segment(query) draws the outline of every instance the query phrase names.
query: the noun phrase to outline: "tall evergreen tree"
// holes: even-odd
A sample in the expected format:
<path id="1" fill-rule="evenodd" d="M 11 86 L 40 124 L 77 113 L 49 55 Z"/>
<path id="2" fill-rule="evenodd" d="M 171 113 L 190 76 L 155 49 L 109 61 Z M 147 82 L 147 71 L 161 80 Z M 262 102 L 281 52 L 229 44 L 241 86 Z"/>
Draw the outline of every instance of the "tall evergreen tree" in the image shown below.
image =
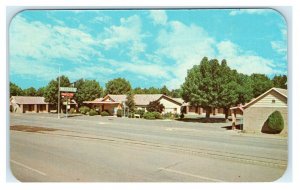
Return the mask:
<path id="1" fill-rule="evenodd" d="M 126 101 L 125 103 L 129 110 L 129 112 L 135 111 L 134 110 L 135 106 L 134 95 L 133 91 L 131 91 L 127 94 Z"/>

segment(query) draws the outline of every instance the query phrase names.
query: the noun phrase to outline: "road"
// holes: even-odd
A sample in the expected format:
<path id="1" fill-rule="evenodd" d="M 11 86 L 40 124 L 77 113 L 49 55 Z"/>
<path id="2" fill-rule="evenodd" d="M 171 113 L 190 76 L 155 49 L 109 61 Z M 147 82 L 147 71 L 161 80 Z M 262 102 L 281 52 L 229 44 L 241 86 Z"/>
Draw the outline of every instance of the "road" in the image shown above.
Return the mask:
<path id="1" fill-rule="evenodd" d="M 72 182 L 76 181 L 91 182 L 206 182 L 273 181 L 278 179 L 284 174 L 287 163 L 287 138 L 269 135 L 250 135 L 224 129 L 225 123 L 208 123 L 186 122 L 167 120 L 160 120 L 150 121 L 141 119 L 118 118 L 95 116 L 82 116 L 58 119 L 54 114 L 11 114 L 10 147 L 10 162 L 12 174 L 21 182 Z"/>

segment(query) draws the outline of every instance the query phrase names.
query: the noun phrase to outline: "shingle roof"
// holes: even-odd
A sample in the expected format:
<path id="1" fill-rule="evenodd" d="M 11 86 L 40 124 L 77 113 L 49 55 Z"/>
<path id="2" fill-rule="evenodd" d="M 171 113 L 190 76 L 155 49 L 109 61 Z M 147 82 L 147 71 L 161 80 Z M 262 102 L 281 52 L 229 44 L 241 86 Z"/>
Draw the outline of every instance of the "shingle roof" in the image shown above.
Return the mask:
<path id="1" fill-rule="evenodd" d="M 287 89 L 277 88 L 272 88 L 275 90 L 286 97 L 287 97 L 288 93 Z"/>
<path id="2" fill-rule="evenodd" d="M 158 100 L 162 95 L 163 94 L 135 94 L 134 96 L 134 100 L 136 105 L 147 105 L 152 101 Z M 115 95 L 109 94 L 106 96 L 108 96 L 116 102 L 125 102 L 126 100 L 127 95 Z"/>
<path id="3" fill-rule="evenodd" d="M 15 102 L 13 103 L 22 104 L 49 104 L 45 102 L 45 98 L 44 97 L 40 97 L 26 96 L 12 96 L 11 99 L 11 101 Z"/>

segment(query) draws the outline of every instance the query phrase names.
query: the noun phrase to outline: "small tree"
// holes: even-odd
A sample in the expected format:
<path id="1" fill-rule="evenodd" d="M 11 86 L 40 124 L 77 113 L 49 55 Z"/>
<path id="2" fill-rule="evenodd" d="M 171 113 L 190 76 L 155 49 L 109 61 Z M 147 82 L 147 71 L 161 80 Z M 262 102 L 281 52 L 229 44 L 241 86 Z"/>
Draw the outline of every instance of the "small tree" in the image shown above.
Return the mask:
<path id="1" fill-rule="evenodd" d="M 134 95 L 132 91 L 131 91 L 127 94 L 126 101 L 125 103 L 129 110 L 129 112 L 133 112 L 135 107 Z"/>
<path id="2" fill-rule="evenodd" d="M 150 112 L 157 112 L 162 113 L 162 112 L 164 109 L 165 108 L 163 104 L 162 104 L 158 101 L 153 101 L 151 102 L 150 102 L 147 108 L 147 111 Z"/>

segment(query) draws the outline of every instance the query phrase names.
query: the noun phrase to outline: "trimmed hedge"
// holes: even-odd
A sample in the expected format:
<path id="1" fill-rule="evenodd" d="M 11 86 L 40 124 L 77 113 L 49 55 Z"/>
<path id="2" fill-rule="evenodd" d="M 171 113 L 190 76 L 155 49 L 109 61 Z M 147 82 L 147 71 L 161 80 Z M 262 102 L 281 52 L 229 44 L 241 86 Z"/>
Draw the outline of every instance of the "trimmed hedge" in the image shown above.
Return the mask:
<path id="1" fill-rule="evenodd" d="M 91 116 L 98 115 L 98 112 L 93 109 L 92 108 L 89 112 L 90 117 Z"/>
<path id="2" fill-rule="evenodd" d="M 111 114 L 107 113 L 109 112 L 103 111 L 99 114 L 102 116 L 109 116 Z"/>
<path id="3" fill-rule="evenodd" d="M 117 112 L 117 117 L 122 117 L 123 115 L 123 110 L 122 109 L 118 109 Z"/>
<path id="4" fill-rule="evenodd" d="M 86 106 L 82 106 L 79 108 L 79 112 L 82 114 L 87 114 L 90 110 L 90 108 Z"/>
<path id="5" fill-rule="evenodd" d="M 274 134 L 278 134 L 283 130 L 284 126 L 284 120 L 280 112 L 278 111 L 274 111 L 268 118 L 266 122 L 265 122 L 261 131 L 261 132 L 265 133 Z"/>
<path id="6" fill-rule="evenodd" d="M 162 117 L 160 113 L 158 112 L 145 112 L 143 116 L 144 116 L 145 119 L 162 119 Z"/>

